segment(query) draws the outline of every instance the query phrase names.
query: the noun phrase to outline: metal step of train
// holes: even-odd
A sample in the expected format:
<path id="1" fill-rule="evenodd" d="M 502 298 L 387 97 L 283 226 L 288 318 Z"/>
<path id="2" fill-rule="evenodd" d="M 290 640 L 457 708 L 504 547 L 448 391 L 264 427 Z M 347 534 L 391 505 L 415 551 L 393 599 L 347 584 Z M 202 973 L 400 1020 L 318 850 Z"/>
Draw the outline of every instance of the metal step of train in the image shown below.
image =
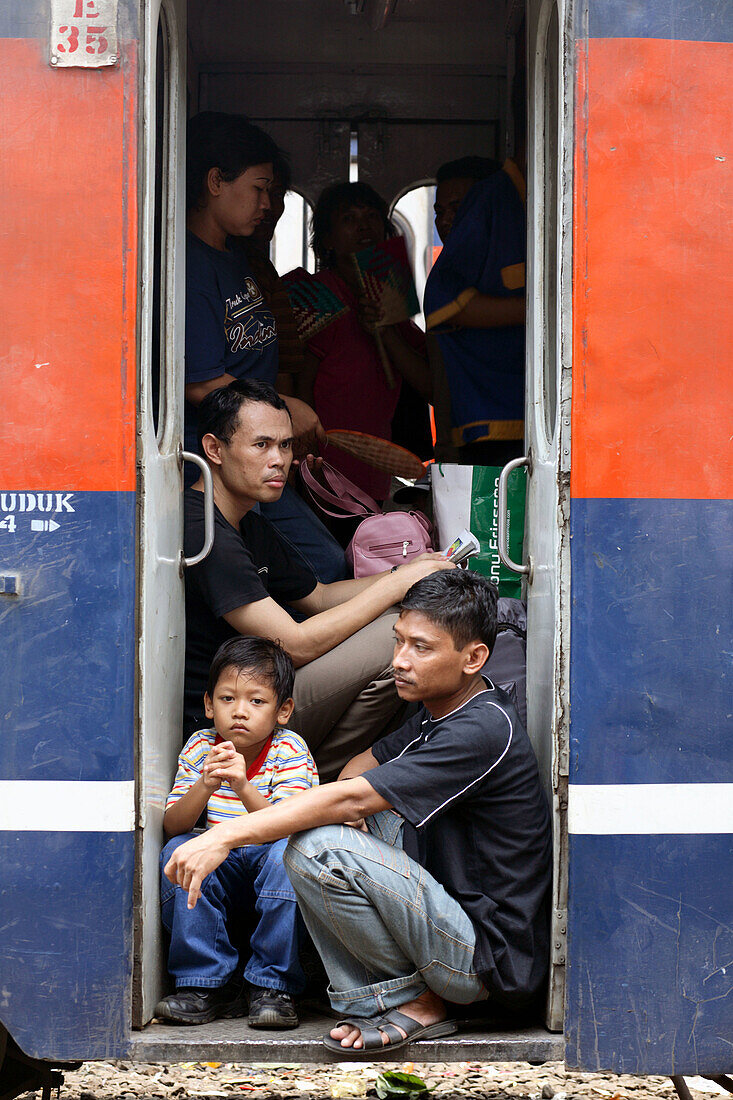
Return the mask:
<path id="1" fill-rule="evenodd" d="M 333 1017 L 315 1013 L 301 1013 L 301 1025 L 296 1029 L 284 1032 L 250 1029 L 245 1019 L 221 1020 L 194 1026 L 173 1026 L 154 1023 L 132 1035 L 129 1056 L 132 1060 L 144 1062 L 217 1061 L 238 1063 L 297 1062 L 321 1063 L 335 1061 L 322 1044 L 322 1037 L 334 1024 Z M 524 1061 L 537 1064 L 552 1060 L 562 1060 L 564 1040 L 562 1034 L 554 1034 L 539 1026 L 519 1027 L 515 1024 L 503 1028 L 483 1020 L 460 1021 L 458 1033 L 440 1039 L 417 1041 L 392 1053 L 377 1054 L 369 1052 L 362 1057 L 364 1061 L 468 1062 Z"/>

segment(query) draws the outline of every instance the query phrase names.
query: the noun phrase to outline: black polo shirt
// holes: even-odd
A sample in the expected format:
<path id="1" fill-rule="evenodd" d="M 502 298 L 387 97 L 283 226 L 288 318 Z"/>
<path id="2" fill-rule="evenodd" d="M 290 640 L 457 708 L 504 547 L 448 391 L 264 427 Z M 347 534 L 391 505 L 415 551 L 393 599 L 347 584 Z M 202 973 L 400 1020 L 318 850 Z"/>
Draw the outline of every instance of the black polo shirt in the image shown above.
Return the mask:
<path id="1" fill-rule="evenodd" d="M 257 513 L 249 512 L 235 529 L 216 507 L 214 544 L 208 558 L 185 571 L 186 617 L 186 644 L 184 706 L 184 730 L 189 733 L 203 714 L 203 699 L 212 658 L 220 645 L 238 633 L 222 616 L 241 606 L 271 597 L 286 604 L 305 597 L 314 590 L 318 581 L 304 560 L 295 553 L 268 520 Z M 204 494 L 190 487 L 184 494 L 184 551 L 187 557 L 197 555 L 204 543 Z"/>
<path id="2" fill-rule="evenodd" d="M 549 891 L 551 880 L 551 839 L 550 816 L 531 743 L 507 695 L 487 680 L 487 689 L 450 714 L 435 721 L 424 708 L 402 728 L 379 741 L 372 750 L 380 766 L 363 774 L 367 780 L 405 819 L 405 848 L 460 904 L 476 930 L 475 970 L 491 995 L 518 1006 L 538 992 L 547 970 L 549 954 Z"/>

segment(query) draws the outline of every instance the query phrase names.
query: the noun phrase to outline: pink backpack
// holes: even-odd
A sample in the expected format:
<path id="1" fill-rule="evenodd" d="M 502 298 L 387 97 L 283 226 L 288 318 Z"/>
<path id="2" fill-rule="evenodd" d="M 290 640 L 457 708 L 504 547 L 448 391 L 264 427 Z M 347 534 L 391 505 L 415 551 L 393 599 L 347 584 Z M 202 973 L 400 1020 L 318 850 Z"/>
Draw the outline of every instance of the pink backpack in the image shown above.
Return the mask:
<path id="1" fill-rule="evenodd" d="M 302 481 L 314 504 L 325 513 L 336 518 L 363 517 L 346 551 L 346 559 L 356 578 L 366 577 L 410 561 L 426 551 L 432 549 L 432 524 L 421 512 L 382 511 L 374 500 L 325 461 L 321 471 L 326 486 L 322 485 L 303 462 L 299 468 Z M 333 511 L 323 503 L 325 502 L 341 510 Z"/>

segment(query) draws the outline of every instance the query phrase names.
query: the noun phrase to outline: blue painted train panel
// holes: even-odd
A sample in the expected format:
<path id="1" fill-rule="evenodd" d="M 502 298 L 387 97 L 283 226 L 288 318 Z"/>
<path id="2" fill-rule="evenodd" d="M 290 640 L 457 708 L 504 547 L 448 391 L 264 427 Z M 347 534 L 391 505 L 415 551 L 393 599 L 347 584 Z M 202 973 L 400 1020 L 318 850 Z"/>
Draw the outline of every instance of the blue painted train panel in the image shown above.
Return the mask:
<path id="1" fill-rule="evenodd" d="M 588 28 L 579 27 L 580 37 L 615 38 L 652 38 L 676 40 L 733 42 L 733 5 L 730 0 L 593 0 L 589 7 Z M 579 19 L 583 19 L 586 5 L 578 4 Z"/>
<path id="2" fill-rule="evenodd" d="M 733 781 L 733 697 L 733 580 L 729 566 L 733 556 L 733 505 L 730 501 L 573 499 L 571 519 L 572 544 L 571 783 L 653 783 Z"/>
<path id="3" fill-rule="evenodd" d="M 0 741 L 0 773 L 5 780 L 69 780 L 82 781 L 131 780 L 134 776 L 135 562 L 135 494 L 95 492 L 70 493 L 0 492 L 0 568 L 4 576 L 17 576 L 21 594 L 0 596 L 4 653 L 4 674 L 0 681 L 0 708 L 6 731 Z"/>
<path id="4" fill-rule="evenodd" d="M 571 836 L 570 843 L 567 996 L 566 1059 L 570 1066 L 643 1074 L 712 1074 L 729 1072 L 733 1064 L 733 845 L 730 835 Z"/>
<path id="5" fill-rule="evenodd" d="M 0 682 L 0 711 L 4 719 L 0 750 L 0 777 L 4 784 L 0 846 L 0 1019 L 27 1054 L 58 1059 L 114 1057 L 123 1053 L 129 1026 L 131 988 L 134 857 L 133 817 L 135 668 L 135 558 L 136 520 L 134 492 L 0 492 L 0 573 L 17 594 L 0 596 L 5 673 Z"/>
<path id="6" fill-rule="evenodd" d="M 0 1020 L 27 1054 L 63 1060 L 123 1057 L 129 1037 L 132 953 L 132 897 L 134 846 L 134 833 L 32 832 L 20 833 L 0 832 L 0 974 Z"/>
<path id="7" fill-rule="evenodd" d="M 571 510 L 572 603 L 570 809 L 588 785 L 598 784 L 592 818 L 570 826 L 568 981 L 566 1004 L 566 1054 L 570 1065 L 634 1073 L 720 1073 L 733 1066 L 733 840 L 699 802 L 706 796 L 695 784 L 727 784 L 733 781 L 731 684 L 733 504 L 720 500 L 573 499 Z M 651 785 L 641 801 L 630 796 L 637 784 Z M 693 825 L 680 807 L 684 797 L 696 813 Z M 606 828 L 610 805 L 615 805 L 612 828 Z"/>

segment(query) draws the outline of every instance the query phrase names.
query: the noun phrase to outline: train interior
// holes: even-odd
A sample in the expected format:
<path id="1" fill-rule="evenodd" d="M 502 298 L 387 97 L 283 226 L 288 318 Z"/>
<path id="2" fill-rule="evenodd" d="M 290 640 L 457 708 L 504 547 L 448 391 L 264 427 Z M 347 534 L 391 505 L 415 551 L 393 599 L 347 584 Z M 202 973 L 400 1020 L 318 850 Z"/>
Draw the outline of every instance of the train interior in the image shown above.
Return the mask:
<path id="1" fill-rule="evenodd" d="M 172 122 L 176 100 L 188 116 L 207 110 L 241 112 L 268 131 L 292 160 L 293 189 L 271 255 L 281 273 L 296 265 L 313 268 L 307 242 L 307 212 L 326 183 L 351 179 L 368 182 L 387 200 L 407 241 L 420 293 L 438 241 L 433 232 L 432 202 L 436 166 L 475 153 L 501 161 L 513 152 L 519 131 L 530 130 L 529 219 L 536 218 L 540 199 L 555 212 L 560 109 L 558 5 L 538 0 L 416 0 L 187 0 L 164 0 L 157 25 L 148 26 L 148 68 L 154 60 L 156 73 L 151 95 L 157 121 L 153 173 L 156 230 L 150 253 L 161 312 L 181 311 L 180 244 L 171 244 L 166 191 L 180 190 L 182 127 Z M 134 1058 L 151 1061 L 215 1057 L 219 1060 L 321 1060 L 319 1038 L 329 1021 L 314 1011 L 296 1031 L 256 1034 L 235 1020 L 182 1029 L 150 1023 L 154 1003 L 166 991 L 164 953 L 157 912 L 156 855 L 160 841 L 160 793 L 173 769 L 178 745 L 151 748 L 153 717 L 141 710 L 141 786 L 154 791 L 149 812 L 141 814 L 139 905 L 132 1014 Z M 535 1061 L 562 1056 L 564 846 L 561 811 L 563 765 L 558 764 L 557 645 L 558 583 L 554 564 L 547 573 L 529 625 L 539 672 L 529 699 L 529 725 L 555 815 L 556 847 L 553 953 L 545 1010 L 520 1020 L 490 1012 L 468 1022 L 457 1037 L 420 1045 L 423 1060 L 520 1059 Z M 545 435 L 551 442 L 559 403 L 557 339 L 553 328 L 558 292 L 554 275 L 539 288 L 528 286 L 529 315 L 544 308 L 544 322 L 530 316 L 527 347 L 550 346 L 540 391 L 547 403 L 540 417 Z M 541 102 L 529 94 L 529 119 L 511 117 L 511 88 L 516 73 L 534 80 L 535 54 L 546 66 Z M 540 246 L 534 269 L 559 269 L 556 240 Z M 544 143 L 544 158 L 535 152 L 534 165 L 548 180 L 539 198 L 532 183 L 533 143 Z M 161 452 L 167 429 L 157 418 L 152 430 Z M 156 401 L 169 401 L 164 374 Z M 557 238 L 555 219 L 545 237 Z M 158 673 L 147 666 L 148 687 Z M 167 639 L 181 631 L 168 623 Z"/>

